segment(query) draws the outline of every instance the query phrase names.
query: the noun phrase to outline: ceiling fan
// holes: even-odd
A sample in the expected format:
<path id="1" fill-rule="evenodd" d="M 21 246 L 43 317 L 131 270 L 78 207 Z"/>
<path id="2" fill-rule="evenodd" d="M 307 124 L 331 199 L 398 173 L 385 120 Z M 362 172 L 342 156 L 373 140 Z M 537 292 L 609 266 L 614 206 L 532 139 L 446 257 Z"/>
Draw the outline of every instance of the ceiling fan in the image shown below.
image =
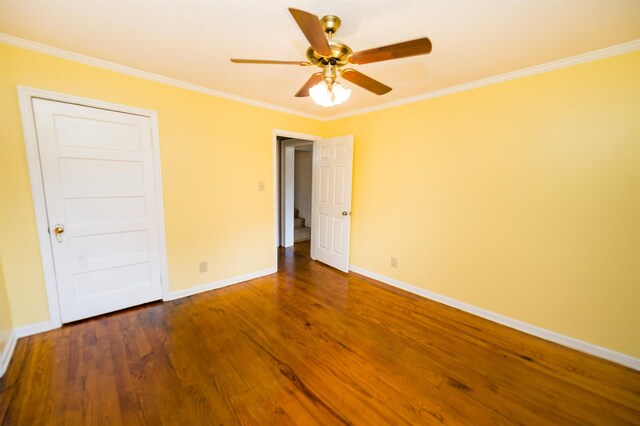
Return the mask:
<path id="1" fill-rule="evenodd" d="M 338 73 L 345 79 L 377 95 L 383 95 L 391 91 L 391 87 L 385 85 L 352 68 L 343 68 L 351 64 L 359 65 L 431 53 L 432 46 L 430 40 L 426 37 L 386 46 L 355 52 L 345 44 L 332 38 L 341 24 L 341 20 L 336 16 L 331 15 L 325 16 L 321 19 L 310 13 L 293 8 L 288 9 L 310 44 L 306 54 L 308 61 L 288 61 L 253 59 L 230 59 L 235 63 L 266 64 L 296 65 L 303 66 L 318 66 L 323 70 L 313 74 L 294 96 L 299 97 L 311 96 L 316 103 L 323 106 L 332 106 L 344 102 L 349 96 L 352 90 L 343 88 L 337 80 Z"/>

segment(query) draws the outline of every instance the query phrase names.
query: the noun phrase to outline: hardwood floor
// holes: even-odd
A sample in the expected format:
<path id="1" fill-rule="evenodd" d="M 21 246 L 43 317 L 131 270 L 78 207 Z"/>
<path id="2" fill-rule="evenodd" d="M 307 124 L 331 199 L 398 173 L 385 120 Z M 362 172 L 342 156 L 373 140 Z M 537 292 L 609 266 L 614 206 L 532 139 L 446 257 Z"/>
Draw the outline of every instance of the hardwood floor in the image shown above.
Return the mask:
<path id="1" fill-rule="evenodd" d="M 640 373 L 536 338 L 379 283 L 354 273 L 347 275 L 308 259 L 308 243 L 281 251 L 279 273 L 226 288 L 167 303 L 157 303 L 91 319 L 19 341 L 8 371 L 0 382 L 0 418 L 4 424 L 19 425 L 46 424 L 173 424 L 184 425 L 207 424 L 320 424 L 460 424 L 467 425 L 524 424 L 640 424 Z"/>

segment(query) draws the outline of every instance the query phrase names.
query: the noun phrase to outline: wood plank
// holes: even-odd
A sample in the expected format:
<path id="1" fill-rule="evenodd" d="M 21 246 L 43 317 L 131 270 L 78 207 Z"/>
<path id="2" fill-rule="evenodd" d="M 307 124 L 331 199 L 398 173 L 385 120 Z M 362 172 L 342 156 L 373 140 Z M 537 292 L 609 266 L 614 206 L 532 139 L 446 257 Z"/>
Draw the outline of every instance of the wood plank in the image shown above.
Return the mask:
<path id="1" fill-rule="evenodd" d="M 4 379 L 0 379 L 0 423 L 22 425 L 47 422 L 57 424 L 318 424 L 640 424 L 640 372 L 539 339 L 489 321 L 397 289 L 355 273 L 346 274 L 310 260 L 308 241 L 279 252 L 279 273 L 168 303 L 155 303 L 67 325 L 62 328 L 20 340 Z"/>

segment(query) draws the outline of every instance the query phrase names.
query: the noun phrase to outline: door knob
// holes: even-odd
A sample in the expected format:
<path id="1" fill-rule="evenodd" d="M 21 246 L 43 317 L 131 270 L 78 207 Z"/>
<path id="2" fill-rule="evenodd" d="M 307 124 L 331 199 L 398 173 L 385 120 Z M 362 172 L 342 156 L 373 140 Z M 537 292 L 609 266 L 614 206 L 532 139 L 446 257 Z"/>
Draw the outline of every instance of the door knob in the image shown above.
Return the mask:
<path id="1" fill-rule="evenodd" d="M 352 212 L 343 211 L 342 214 L 344 216 L 350 215 L 351 213 Z"/>
<path id="2" fill-rule="evenodd" d="M 58 242 L 62 242 L 62 240 L 64 232 L 64 225 L 60 224 L 56 224 L 54 228 L 54 232 L 57 240 Z"/>

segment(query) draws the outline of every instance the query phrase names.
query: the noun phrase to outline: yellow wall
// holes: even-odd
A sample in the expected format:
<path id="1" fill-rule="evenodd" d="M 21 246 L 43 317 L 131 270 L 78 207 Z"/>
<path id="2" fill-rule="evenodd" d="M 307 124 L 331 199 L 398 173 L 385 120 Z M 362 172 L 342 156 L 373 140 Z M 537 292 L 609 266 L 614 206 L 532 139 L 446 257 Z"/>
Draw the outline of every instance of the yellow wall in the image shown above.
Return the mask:
<path id="1" fill-rule="evenodd" d="M 6 203 L 3 190 L 6 184 L 9 180 L 5 167 L 1 164 L 4 157 L 4 143 L 0 143 L 0 355 L 2 354 L 12 330 L 13 326 L 11 315 L 10 305 L 7 294 L 2 261 L 3 246 L 2 245 L 3 239 L 2 212 Z M 0 117 L 4 116 L 5 112 L 4 103 L 4 96 L 0 96 Z M 5 141 L 6 130 L 4 126 L 0 125 L 0 142 Z M 3 56 L 0 54 L 0 85 L 4 78 L 4 67 L 1 66 Z"/>
<path id="2" fill-rule="evenodd" d="M 640 358 L 640 52 L 628 54 L 378 112 L 347 118 L 329 123 L 325 136 L 355 134 L 355 145 L 351 263 L 361 267 L 501 314 Z M 390 268 L 390 256 L 398 257 L 398 269 Z"/>
<path id="3" fill-rule="evenodd" d="M 2 227 L 0 226 L 0 356 L 4 350 L 13 328 L 10 305 L 7 294 L 2 263 Z M 4 173 L 4 168 L 0 167 L 0 195 L 3 194 L 2 189 L 7 179 Z M 4 203 L 4 196 L 0 196 L 0 211 L 1 213 Z M 3 159 L 3 144 L 0 144 L 0 159 Z M 0 140 L 4 140 L 3 137 L 4 132 L 2 127 L 0 127 Z M 2 71 L 0 68 L 0 81 L 2 81 Z M 0 114 L 1 116 L 3 111 L 0 107 Z M 2 216 L 0 216 L 0 225 L 2 222 Z"/>
<path id="4" fill-rule="evenodd" d="M 273 229 L 271 134 L 273 128 L 330 136 L 354 133 L 355 147 L 351 264 L 538 326 L 640 358 L 640 98 L 640 51 L 625 55 L 383 111 L 323 123 L 195 93 L 0 44 L 3 72 L 1 87 L 2 176 L 9 177 L 0 188 L 3 274 L 14 326 L 46 321 L 48 317 L 27 167 L 15 89 L 17 84 L 156 110 L 159 114 L 163 182 L 171 291 L 272 267 Z M 209 260 L 209 273 L 198 274 L 198 261 Z M 257 192 L 259 179 L 267 182 L 267 192 Z M 398 269 L 389 267 L 389 257 L 398 257 Z"/>
<path id="5" fill-rule="evenodd" d="M 321 123 L 316 121 L 188 91 L 0 44 L 3 72 L 0 90 L 2 106 L 0 125 L 3 131 L 1 168 L 10 179 L 2 188 L 2 230 L 4 251 L 2 255 L 7 293 L 11 302 L 13 323 L 18 326 L 49 320 L 25 150 L 17 101 L 16 86 L 21 85 L 149 109 L 158 111 L 170 289 L 175 291 L 273 267 L 274 232 L 273 227 L 272 132 L 274 128 L 319 135 Z M 198 264 L 202 259 L 209 262 L 208 273 L 199 273 Z M 266 191 L 258 192 L 259 180 L 266 181 Z"/>
<path id="6" fill-rule="evenodd" d="M 11 318 L 11 312 L 5 286 L 1 260 L 0 262 L 0 354 L 2 354 L 13 327 L 13 324 Z"/>

